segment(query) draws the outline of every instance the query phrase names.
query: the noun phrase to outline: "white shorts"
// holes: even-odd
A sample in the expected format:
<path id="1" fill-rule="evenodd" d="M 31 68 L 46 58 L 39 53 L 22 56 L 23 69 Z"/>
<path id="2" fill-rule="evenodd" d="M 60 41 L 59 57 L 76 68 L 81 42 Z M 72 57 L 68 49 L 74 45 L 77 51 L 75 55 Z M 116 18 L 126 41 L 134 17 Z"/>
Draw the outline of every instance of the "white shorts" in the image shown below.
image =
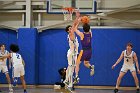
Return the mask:
<path id="1" fill-rule="evenodd" d="M 8 73 L 8 69 L 7 66 L 3 65 L 0 65 L 0 73 L 2 70 L 2 73 L 6 73 L 4 74 Z"/>
<path id="2" fill-rule="evenodd" d="M 77 52 L 74 56 L 74 53 L 70 50 L 69 49 L 67 53 L 68 65 L 73 66 L 77 65 L 76 64 L 77 56 Z"/>
<path id="3" fill-rule="evenodd" d="M 25 74 L 24 66 L 22 65 L 17 65 L 13 67 L 13 78 L 16 77 L 24 76 Z"/>
<path id="4" fill-rule="evenodd" d="M 130 72 L 136 71 L 135 66 L 136 65 L 131 66 L 123 65 L 121 69 L 121 72 L 127 73 L 128 70 L 130 70 Z"/>

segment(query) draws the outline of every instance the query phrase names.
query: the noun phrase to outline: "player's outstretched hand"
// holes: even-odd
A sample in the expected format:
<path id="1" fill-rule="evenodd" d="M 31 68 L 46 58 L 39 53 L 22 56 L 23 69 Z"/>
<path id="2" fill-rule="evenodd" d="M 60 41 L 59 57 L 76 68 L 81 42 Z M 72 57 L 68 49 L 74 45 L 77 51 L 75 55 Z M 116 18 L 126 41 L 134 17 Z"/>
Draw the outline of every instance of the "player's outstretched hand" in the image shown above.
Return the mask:
<path id="1" fill-rule="evenodd" d="M 112 69 L 114 69 L 116 65 L 114 64 L 112 67 Z"/>

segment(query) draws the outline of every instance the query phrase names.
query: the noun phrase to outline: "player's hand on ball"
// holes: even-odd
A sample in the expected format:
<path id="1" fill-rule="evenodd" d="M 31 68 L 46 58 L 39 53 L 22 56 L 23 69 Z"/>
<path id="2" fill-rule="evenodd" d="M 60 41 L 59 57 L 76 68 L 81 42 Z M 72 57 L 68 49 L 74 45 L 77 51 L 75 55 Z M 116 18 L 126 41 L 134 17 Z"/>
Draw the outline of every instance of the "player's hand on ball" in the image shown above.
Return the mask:
<path id="1" fill-rule="evenodd" d="M 81 22 L 81 18 L 83 17 L 79 17 L 78 20 L 78 22 Z"/>

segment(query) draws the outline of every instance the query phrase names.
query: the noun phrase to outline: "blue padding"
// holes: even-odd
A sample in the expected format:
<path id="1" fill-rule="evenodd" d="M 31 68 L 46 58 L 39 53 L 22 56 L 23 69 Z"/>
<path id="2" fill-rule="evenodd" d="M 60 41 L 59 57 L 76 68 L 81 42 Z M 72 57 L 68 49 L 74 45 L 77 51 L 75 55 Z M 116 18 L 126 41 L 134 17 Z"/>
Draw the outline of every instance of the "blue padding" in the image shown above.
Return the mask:
<path id="1" fill-rule="evenodd" d="M 80 84 L 83 85 L 115 85 L 116 81 L 117 78 L 122 65 L 122 63 L 121 63 L 113 70 L 111 70 L 111 66 L 116 62 L 119 57 L 121 53 L 125 48 L 126 45 L 129 41 L 133 43 L 135 47 L 134 46 L 134 51 L 140 51 L 135 49 L 137 42 L 136 35 L 140 33 L 139 30 L 132 29 L 128 30 L 130 29 L 93 29 L 93 53 L 91 61 L 91 63 L 94 63 L 95 65 L 95 73 L 94 77 L 90 77 L 89 74 L 90 73 L 83 73 L 85 74 L 81 73 L 85 71 L 89 72 L 85 68 L 81 69 L 80 73 L 81 77 L 81 81 Z M 132 76 L 131 77 L 129 72 L 122 81 L 122 84 L 120 85 L 127 86 L 134 86 L 134 82 Z"/>
<path id="2" fill-rule="evenodd" d="M 36 73 L 36 65 L 38 65 L 36 58 L 37 58 L 37 52 L 36 54 L 37 48 L 37 39 L 38 33 L 36 28 L 19 28 L 18 31 L 18 43 L 20 48 L 20 52 L 25 62 L 25 73 L 26 71 L 25 77 L 27 84 L 36 84 L 36 80 L 38 80 L 35 78 L 38 78 L 38 70 Z"/>
<path id="3" fill-rule="evenodd" d="M 53 84 L 57 81 L 59 81 L 60 77 L 58 73 L 58 69 L 63 68 L 61 67 L 66 67 L 67 65 L 67 60 L 66 55 L 68 48 L 67 37 L 65 32 L 61 29 L 57 30 L 53 29 L 51 30 L 44 31 L 44 32 L 39 34 L 39 44 L 40 48 L 38 49 L 40 49 L 39 56 L 40 54 L 39 61 L 39 84 Z"/>
<path id="4" fill-rule="evenodd" d="M 109 86 L 111 85 L 115 85 L 118 76 L 122 65 L 122 61 L 113 71 L 110 67 L 116 62 L 120 55 L 123 50 L 125 49 L 127 42 L 132 42 L 134 46 L 134 52 L 135 50 L 138 56 L 138 59 L 140 59 L 140 53 L 139 49 L 140 47 L 140 43 L 138 43 L 138 40 L 140 40 L 140 30 L 138 29 L 92 29 L 93 31 L 93 39 L 92 43 L 93 53 L 91 61 L 91 63 L 95 65 L 95 75 L 92 77 L 89 76 L 89 70 L 84 67 L 83 62 L 80 66 L 81 68 L 79 74 L 80 78 L 80 82 L 79 85 L 105 85 Z M 60 78 L 57 70 L 62 67 L 68 66 L 67 65 L 67 56 L 66 58 L 68 48 L 67 35 L 67 33 L 63 30 L 65 29 L 53 29 L 49 30 L 46 30 L 39 34 L 39 47 L 40 45 L 39 52 L 39 84 L 53 84 L 58 81 L 60 80 Z M 131 73 L 127 73 L 127 74 L 123 79 L 121 85 L 122 86 L 135 86 L 134 80 L 130 74 Z"/>
<path id="5" fill-rule="evenodd" d="M 6 46 L 6 50 L 10 51 L 9 50 L 9 48 L 10 44 L 14 43 L 15 45 L 17 42 L 17 35 L 16 31 L 15 31 L 8 29 L 0 29 L 0 44 L 5 44 Z M 7 81 L 5 75 L 5 74 L 0 73 L 0 83 L 5 83 L 6 85 Z M 10 74 L 11 77 L 11 70 L 9 70 Z"/>

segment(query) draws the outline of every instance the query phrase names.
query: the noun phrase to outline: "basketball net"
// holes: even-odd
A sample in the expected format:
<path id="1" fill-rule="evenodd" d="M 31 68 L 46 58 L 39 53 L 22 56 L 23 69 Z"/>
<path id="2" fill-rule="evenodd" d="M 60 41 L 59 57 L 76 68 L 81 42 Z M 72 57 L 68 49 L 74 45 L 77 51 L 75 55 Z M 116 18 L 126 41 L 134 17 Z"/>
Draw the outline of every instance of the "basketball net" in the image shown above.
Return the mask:
<path id="1" fill-rule="evenodd" d="M 71 7 L 64 7 L 66 8 L 62 8 L 63 13 L 64 17 L 64 21 L 68 21 L 72 20 L 72 15 L 75 9 Z"/>

